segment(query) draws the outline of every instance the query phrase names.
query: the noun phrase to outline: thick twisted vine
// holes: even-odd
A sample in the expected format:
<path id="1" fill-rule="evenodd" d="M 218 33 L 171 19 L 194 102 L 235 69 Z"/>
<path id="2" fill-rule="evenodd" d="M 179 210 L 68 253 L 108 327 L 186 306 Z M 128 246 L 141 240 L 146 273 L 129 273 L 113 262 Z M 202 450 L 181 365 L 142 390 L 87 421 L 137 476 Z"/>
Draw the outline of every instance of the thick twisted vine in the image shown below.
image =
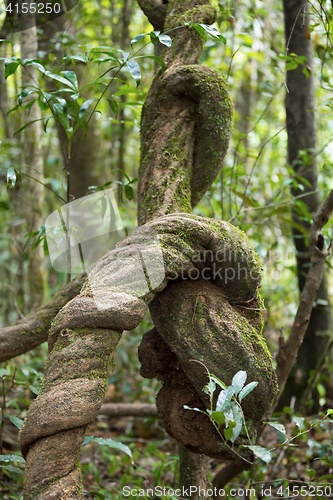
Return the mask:
<path id="1" fill-rule="evenodd" d="M 178 29 L 185 21 L 212 24 L 215 19 L 215 11 L 207 1 L 196 2 L 194 10 L 190 0 L 181 2 L 172 0 L 168 4 L 164 28 L 172 37 L 175 48 L 165 54 L 167 69 L 164 73 L 158 73 L 153 82 L 143 108 L 141 124 L 141 154 L 138 203 L 138 219 L 140 225 L 155 217 L 178 212 L 190 212 L 213 182 L 222 166 L 222 162 L 227 150 L 232 126 L 232 103 L 224 79 L 215 71 L 210 68 L 198 65 L 203 40 L 195 30 L 185 27 Z M 151 3 L 142 0 L 138 2 L 149 17 Z"/>
<path id="2" fill-rule="evenodd" d="M 102 403 L 106 387 L 107 363 L 119 340 L 123 329 L 132 329 L 141 321 L 146 311 L 147 303 L 152 302 L 152 311 L 155 324 L 177 356 L 184 373 L 193 386 L 189 390 L 192 396 L 207 404 L 206 397 L 202 390 L 205 383 L 205 371 L 201 365 L 189 361 L 194 358 L 203 359 L 209 369 L 228 382 L 239 368 L 246 368 L 250 380 L 260 380 L 256 397 L 248 398 L 248 406 L 244 408 L 246 418 L 255 425 L 269 406 L 274 390 L 274 377 L 269 355 L 261 335 L 261 317 L 259 311 L 242 308 L 240 304 L 246 303 L 258 310 L 257 293 L 261 270 L 254 253 L 245 236 L 235 228 L 226 223 L 186 214 L 164 216 L 138 229 L 116 249 L 108 253 L 95 267 L 81 293 L 64 307 L 54 321 L 49 335 L 50 352 L 41 393 L 31 406 L 21 434 L 21 450 L 27 461 L 27 480 L 25 486 L 25 498 L 57 498 L 58 491 L 67 498 L 81 498 L 78 454 L 80 445 L 84 437 L 84 427 L 94 420 Z M 219 458 L 226 457 L 226 450 L 208 425 L 201 422 L 200 416 L 192 419 L 191 446 L 204 427 L 211 439 L 205 447 L 197 440 L 197 450 Z M 189 395 L 183 391 L 181 397 L 176 398 L 172 391 L 179 391 L 179 378 L 173 377 L 177 387 L 171 386 L 171 393 L 159 398 L 167 405 L 174 425 L 179 419 L 177 412 L 185 413 L 181 405 L 189 403 Z M 150 289 L 138 270 L 142 258 L 156 264 L 148 267 L 149 282 L 158 284 Z M 199 279 L 187 286 L 186 279 L 203 272 L 210 274 L 211 282 Z M 181 430 L 175 437 L 188 446 L 189 433 L 183 438 Z M 163 276 L 156 255 L 159 250 L 163 254 Z M 158 309 L 172 312 L 168 317 L 156 313 Z M 204 313 L 199 320 L 195 316 L 199 308 Z M 232 269 L 237 279 L 228 280 Z M 242 271 L 237 280 L 241 261 Z M 173 285 L 167 283 L 172 278 Z"/>
<path id="3" fill-rule="evenodd" d="M 143 376 L 157 376 L 163 380 L 164 386 L 157 402 L 160 414 L 169 433 L 191 450 L 219 458 L 233 458 L 232 454 L 201 414 L 183 409 L 184 403 L 206 408 L 207 396 L 203 390 L 207 377 L 202 365 L 190 361 L 194 359 L 201 361 L 227 384 L 239 369 L 247 370 L 248 378 L 259 382 L 256 392 L 249 396 L 243 410 L 253 435 L 258 422 L 271 403 L 276 387 L 270 356 L 261 333 L 262 325 L 258 293 L 261 271 L 257 258 L 243 233 L 225 222 L 211 220 L 187 214 L 211 184 L 219 170 L 227 148 L 231 127 L 232 105 L 223 80 L 215 71 L 197 65 L 203 41 L 195 31 L 186 27 L 174 31 L 173 39 L 176 50 L 165 54 L 167 71 L 157 75 L 149 92 L 142 116 L 142 153 L 139 190 L 139 222 L 143 225 L 114 250 L 106 254 L 96 265 L 80 293 L 59 312 L 52 325 L 49 336 L 50 352 L 41 393 L 31 406 L 20 436 L 22 453 L 26 460 L 24 499 L 82 499 L 78 450 L 84 438 L 84 429 L 97 415 L 106 389 L 108 360 L 117 345 L 123 329 L 132 329 L 142 320 L 149 304 L 156 329 L 145 335 L 140 350 Z M 190 0 L 168 2 L 163 26 L 168 30 L 187 22 L 211 23 L 214 19 L 214 11 L 207 1 L 196 2 L 193 9 Z M 238 444 L 244 443 L 245 436 L 240 435 Z"/>

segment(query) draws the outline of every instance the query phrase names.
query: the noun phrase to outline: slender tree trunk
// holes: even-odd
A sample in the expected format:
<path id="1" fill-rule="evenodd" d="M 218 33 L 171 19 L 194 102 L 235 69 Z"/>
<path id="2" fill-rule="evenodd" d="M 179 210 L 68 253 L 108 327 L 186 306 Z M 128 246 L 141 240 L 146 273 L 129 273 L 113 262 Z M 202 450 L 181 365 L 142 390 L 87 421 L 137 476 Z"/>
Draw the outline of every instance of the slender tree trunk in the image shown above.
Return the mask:
<path id="1" fill-rule="evenodd" d="M 95 170 L 98 163 L 100 150 L 100 135 L 98 129 L 95 125 L 95 121 L 93 117 L 86 135 L 83 137 L 84 133 L 80 128 L 76 131 L 72 142 L 70 164 L 70 193 L 71 197 L 76 199 L 82 197 L 87 194 L 88 187 L 94 185 L 98 184 L 98 178 L 95 174 Z M 60 62 L 64 54 L 61 49 L 55 47 L 55 36 L 60 32 L 69 31 L 73 38 L 76 34 L 71 25 L 67 23 L 66 16 L 62 16 L 53 21 L 45 24 L 40 27 L 41 32 L 38 42 L 38 48 L 48 53 L 51 51 L 55 56 L 55 64 L 57 68 L 56 72 L 59 71 Z M 74 68 L 80 87 L 85 85 L 87 69 L 86 65 L 82 63 L 77 63 Z M 63 128 L 59 126 L 58 133 L 61 150 L 65 166 L 67 155 L 67 136 Z"/>
<path id="2" fill-rule="evenodd" d="M 309 21 L 308 17 L 309 3 L 302 0 L 283 0 L 284 11 L 286 43 L 287 53 L 306 56 L 305 64 L 311 75 L 306 76 L 303 71 L 303 66 L 299 65 L 297 69 L 287 71 L 286 78 L 287 90 L 285 103 L 286 109 L 288 140 L 288 161 L 298 175 L 303 177 L 311 184 L 308 185 L 299 179 L 298 183 L 303 185 L 304 190 L 293 187 L 291 192 L 295 197 L 301 194 L 309 193 L 301 200 L 307 204 L 309 211 L 313 214 L 319 206 L 319 197 L 317 193 L 313 193 L 317 188 L 316 137 L 315 108 L 314 90 L 312 72 L 312 45 L 308 28 Z M 296 396 L 296 402 L 300 401 L 308 380 L 310 370 L 315 369 L 327 344 L 327 337 L 323 333 L 329 330 L 331 323 L 328 292 L 324 276 L 316 298 L 321 301 L 314 306 L 304 340 L 298 354 L 297 362 L 287 384 L 286 388 L 278 406 L 289 405 L 292 396 Z M 303 290 L 310 260 L 308 248 L 305 235 L 296 229 L 292 229 L 297 255 L 297 266 L 299 290 Z M 294 210 L 293 215 L 293 220 L 308 230 L 310 225 Z"/>
<path id="3" fill-rule="evenodd" d="M 34 104 L 29 111 L 25 111 L 24 115 L 25 123 L 35 121 L 24 130 L 24 140 L 23 163 L 29 167 L 28 173 L 37 180 L 27 178 L 26 185 L 23 193 L 21 189 L 21 196 L 24 196 L 24 212 L 27 223 L 27 232 L 36 232 L 43 224 L 43 211 L 44 189 L 42 183 L 44 183 L 44 170 L 41 140 L 42 130 L 41 111 L 37 104 Z M 44 254 L 43 247 L 40 245 L 29 253 L 28 272 L 29 294 L 29 308 L 33 309 L 41 305 L 44 300 L 45 289 Z M 20 32 L 21 56 L 22 62 L 26 59 L 37 59 L 37 31 L 35 26 Z M 22 86 L 36 85 L 38 81 L 38 71 L 32 65 L 22 69 Z M 34 14 L 26 14 L 26 16 Z"/>

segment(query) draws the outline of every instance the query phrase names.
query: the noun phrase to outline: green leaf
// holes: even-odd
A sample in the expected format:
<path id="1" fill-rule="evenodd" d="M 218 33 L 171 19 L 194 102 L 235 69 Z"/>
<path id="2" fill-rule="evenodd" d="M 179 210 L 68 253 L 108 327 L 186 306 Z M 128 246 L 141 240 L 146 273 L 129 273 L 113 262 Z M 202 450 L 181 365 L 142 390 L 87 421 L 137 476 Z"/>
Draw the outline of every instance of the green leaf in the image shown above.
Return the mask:
<path id="1" fill-rule="evenodd" d="M 301 417 L 294 416 L 293 415 L 292 420 L 296 425 L 299 429 L 300 431 L 303 426 L 304 426 L 305 418 Z"/>
<path id="2" fill-rule="evenodd" d="M 279 432 L 286 436 L 286 431 L 284 425 L 274 421 L 275 422 L 267 422 L 270 426 L 274 428 Z"/>
<path id="3" fill-rule="evenodd" d="M 18 109 L 19 108 L 19 104 L 18 104 L 12 108 L 7 112 L 7 116 L 12 112 Z"/>
<path id="4" fill-rule="evenodd" d="M 247 448 L 251 449 L 255 455 L 257 457 L 264 461 L 266 463 L 270 463 L 270 462 L 272 458 L 270 451 L 265 448 L 262 447 L 257 445 L 243 445 Z"/>
<path id="5" fill-rule="evenodd" d="M 79 112 L 79 120 L 81 120 L 84 115 L 89 107 L 94 101 L 96 99 L 90 99 L 86 101 L 81 105 Z"/>
<path id="6" fill-rule="evenodd" d="M 243 414 L 241 408 L 235 403 L 231 403 L 230 410 L 226 410 L 224 414 L 225 414 L 225 424 L 228 428 L 232 424 L 236 424 L 232 426 L 233 431 L 233 435 L 231 439 L 232 443 L 236 440 L 240 433 L 242 429 L 243 425 Z"/>
<path id="7" fill-rule="evenodd" d="M 135 43 L 139 41 L 146 35 L 148 34 L 146 33 L 142 33 L 144 34 L 140 34 L 136 36 L 136 37 L 132 39 L 130 43 L 131 45 L 131 46 Z"/>
<path id="8" fill-rule="evenodd" d="M 64 84 L 68 87 L 70 87 L 73 91 L 77 92 L 77 88 L 73 85 L 73 83 L 68 80 L 68 79 L 61 76 L 53 73 L 49 71 L 46 71 L 45 74 L 48 77 L 59 82 Z"/>
<path id="9" fill-rule="evenodd" d="M 11 41 L 4 39 L 0 39 L 0 43 L 3 43 L 1 42 L 8 44 L 8 43 L 11 44 Z"/>
<path id="10" fill-rule="evenodd" d="M 318 478 L 318 482 L 327 482 L 328 479 L 333 479 L 333 474 L 327 474 L 329 475 L 324 475 Z"/>
<path id="11" fill-rule="evenodd" d="M 40 391 L 40 385 L 39 387 L 35 387 L 32 385 L 27 386 L 29 387 L 30 391 L 34 393 L 35 395 L 39 395 Z M 41 242 L 41 239 L 40 240 Z"/>
<path id="12" fill-rule="evenodd" d="M 32 65 L 35 67 L 44 74 L 46 70 L 45 70 L 44 66 L 37 61 L 35 60 L 24 60 L 23 62 L 23 66 L 27 66 Z"/>
<path id="13" fill-rule="evenodd" d="M 121 169 L 117 169 L 120 173 L 126 177 L 129 182 L 130 182 L 130 178 L 129 177 L 126 173 L 126 172 Z"/>
<path id="14" fill-rule="evenodd" d="M 214 381 L 215 383 L 221 387 L 221 389 L 227 389 L 226 383 L 225 385 L 219 378 L 214 375 L 210 375 L 210 379 Z"/>
<path id="15" fill-rule="evenodd" d="M 225 45 L 226 43 L 226 38 L 220 34 L 220 32 L 213 26 L 204 24 L 200 24 L 200 25 L 204 30 L 204 31 L 210 35 L 215 39 L 222 41 Z"/>
<path id="16" fill-rule="evenodd" d="M 218 397 L 218 399 L 216 405 L 216 411 L 224 411 L 229 405 L 233 395 L 234 395 L 234 388 L 231 386 L 226 389 L 221 391 Z"/>
<path id="17" fill-rule="evenodd" d="M 316 474 L 316 470 L 311 469 L 307 469 L 306 472 L 306 473 L 310 478 L 311 480 Z"/>
<path id="18" fill-rule="evenodd" d="M 132 187 L 130 185 L 126 184 L 124 187 L 126 197 L 128 200 L 132 200 L 134 195 L 134 191 Z"/>
<path id="19" fill-rule="evenodd" d="M 305 65 L 302 69 L 303 74 L 307 77 L 305 78 L 309 78 L 311 74 L 311 73 L 310 69 L 306 66 Z"/>
<path id="20" fill-rule="evenodd" d="M 207 40 L 207 38 L 206 33 L 204 29 L 200 24 L 194 23 L 186 23 L 184 24 L 189 26 L 189 28 L 193 27 L 204 39 L 206 42 Z"/>
<path id="21" fill-rule="evenodd" d="M 21 107 L 25 110 L 30 109 L 35 102 L 38 101 L 38 97 L 34 99 L 33 99 L 26 104 L 27 105 L 25 105 Z"/>
<path id="22" fill-rule="evenodd" d="M 8 466 L 0 465 L 0 468 L 3 469 L 7 470 L 11 472 L 16 472 L 14 473 L 22 474 L 24 473 L 23 470 L 20 469 L 12 466 Z"/>
<path id="23" fill-rule="evenodd" d="M 60 73 L 65 76 L 66 79 L 72 83 L 76 91 L 78 92 L 78 84 L 77 77 L 74 71 L 61 71 Z"/>
<path id="24" fill-rule="evenodd" d="M 295 61 L 291 61 L 287 62 L 285 67 L 286 71 L 296 69 L 298 67 L 298 63 Z"/>
<path id="25" fill-rule="evenodd" d="M 88 443 L 92 441 L 94 438 L 94 436 L 86 436 L 81 446 L 83 446 Z"/>
<path id="26" fill-rule="evenodd" d="M 50 119 L 53 118 L 52 116 L 50 117 L 48 117 L 43 124 L 43 128 L 45 133 L 47 132 L 47 126 Z"/>
<path id="27" fill-rule="evenodd" d="M 213 395 L 214 392 L 216 388 L 216 385 L 214 381 L 210 378 L 209 382 L 203 389 L 203 390 L 206 394 Z"/>
<path id="28" fill-rule="evenodd" d="M 129 60 L 131 61 L 126 61 L 126 64 L 132 77 L 133 77 L 137 84 L 137 88 L 139 86 L 141 79 L 141 72 L 139 64 L 135 61 Z"/>
<path id="29" fill-rule="evenodd" d="M 38 98 L 37 101 L 38 101 L 38 105 L 40 108 L 40 109 L 44 111 L 49 109 L 49 107 L 47 103 L 45 103 L 45 99 L 42 99 Z"/>
<path id="30" fill-rule="evenodd" d="M 43 92 L 42 93 L 45 103 L 50 103 L 48 102 L 52 99 L 53 95 L 51 93 Z"/>
<path id="31" fill-rule="evenodd" d="M 210 416 L 219 426 L 224 424 L 225 422 L 225 415 L 222 413 L 224 412 L 214 411 L 213 411 Z"/>
<path id="32" fill-rule="evenodd" d="M 16 181 L 17 180 L 16 173 L 13 167 L 9 167 L 7 171 L 7 189 L 12 189 L 15 187 Z"/>
<path id="33" fill-rule="evenodd" d="M 244 386 L 245 383 L 247 378 L 247 374 L 246 371 L 240 371 L 236 373 L 232 380 L 232 387 L 234 388 L 235 394 L 236 396 Z"/>
<path id="34" fill-rule="evenodd" d="M 230 427 L 224 429 L 224 436 L 227 442 L 228 441 L 233 437 L 233 427 L 236 425 L 235 422 L 231 422 L 230 425 Z"/>
<path id="35" fill-rule="evenodd" d="M 23 420 L 22 420 L 17 417 L 13 416 L 9 416 L 9 417 L 13 424 L 21 430 L 23 425 Z"/>
<path id="36" fill-rule="evenodd" d="M 172 40 L 170 36 L 161 34 L 163 35 L 159 35 L 158 38 L 161 44 L 162 43 L 164 45 L 168 46 L 166 47 L 171 47 L 172 45 Z"/>
<path id="37" fill-rule="evenodd" d="M 53 111 L 56 119 L 65 129 L 66 131 L 69 127 L 69 119 L 67 114 L 67 110 L 59 103 L 54 103 L 52 106 Z"/>
<path id="38" fill-rule="evenodd" d="M 132 453 L 129 447 L 120 442 L 115 441 L 110 438 L 105 439 L 101 438 L 94 438 L 94 442 L 95 441 L 102 445 L 107 445 L 112 448 L 117 449 L 125 453 L 131 458 L 133 463 L 133 458 Z"/>
<path id="39" fill-rule="evenodd" d="M 25 459 L 23 457 L 18 455 L 11 454 L 9 455 L 0 455 L 0 462 L 16 462 L 25 463 Z"/>
<path id="40" fill-rule="evenodd" d="M 239 400 L 240 401 L 251 392 L 253 391 L 258 384 L 258 382 L 251 382 L 244 387 L 239 394 L 238 398 Z"/>
<path id="41" fill-rule="evenodd" d="M 116 61 L 117 61 L 118 65 L 122 64 L 118 57 L 114 54 L 114 51 L 107 51 L 103 50 L 101 51 L 97 51 L 96 54 L 105 54 L 109 56 L 110 56 L 110 58 Z M 122 53 L 123 57 L 126 57 L 126 59 L 129 55 L 129 53 Z"/>
<path id="42" fill-rule="evenodd" d="M 33 90 L 29 89 L 25 88 L 27 89 L 23 89 L 19 96 L 18 101 L 20 106 L 21 105 L 22 105 L 23 100 L 29 95 L 34 92 Z"/>
<path id="43" fill-rule="evenodd" d="M 69 60 L 74 60 L 88 64 L 88 62 L 89 62 L 87 57 L 86 54 L 77 54 L 79 55 L 67 56 L 63 58 L 62 57 L 62 61 Z"/>
<path id="44" fill-rule="evenodd" d="M 149 33 L 150 37 L 151 40 L 150 40 L 153 45 L 157 45 L 159 41 L 159 37 L 160 31 L 154 31 Z"/>
<path id="45" fill-rule="evenodd" d="M 43 241 L 43 248 L 44 254 L 46 257 L 49 256 L 49 252 L 48 247 L 47 240 L 44 236 Z M 39 390 L 38 395 L 40 391 L 41 390 Z"/>
<path id="46" fill-rule="evenodd" d="M 109 99 L 107 99 L 107 100 L 112 111 L 114 112 L 115 116 L 116 118 L 118 114 L 118 105 L 116 101 Z"/>
<path id="47" fill-rule="evenodd" d="M 300 55 L 295 57 L 295 61 L 299 63 L 299 64 L 303 64 L 307 61 L 307 57 L 303 55 Z"/>
<path id="48" fill-rule="evenodd" d="M 4 70 L 5 79 L 6 79 L 13 74 L 14 74 L 21 63 L 21 61 L 19 58 L 13 57 L 10 59 L 5 59 L 4 63 L 5 65 L 5 72 Z"/>

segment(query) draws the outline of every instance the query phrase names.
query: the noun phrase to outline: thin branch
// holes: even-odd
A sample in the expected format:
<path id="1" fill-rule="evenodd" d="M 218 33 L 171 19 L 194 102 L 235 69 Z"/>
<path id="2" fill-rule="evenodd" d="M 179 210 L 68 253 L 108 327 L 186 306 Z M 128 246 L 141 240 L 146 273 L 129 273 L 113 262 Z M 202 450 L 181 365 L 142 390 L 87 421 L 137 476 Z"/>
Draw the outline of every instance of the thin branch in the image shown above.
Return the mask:
<path id="1" fill-rule="evenodd" d="M 333 210 L 333 189 L 329 194 L 315 215 L 310 229 L 309 240 L 310 266 L 303 291 L 301 295 L 300 301 L 288 340 L 284 343 L 282 341 L 276 358 L 277 364 L 276 372 L 279 386 L 279 391 L 275 397 L 272 405 L 264 417 L 267 422 L 272 415 L 277 405 L 286 383 L 288 377 L 296 360 L 298 352 L 303 340 L 309 321 L 315 298 L 321 283 L 323 274 L 326 257 L 329 255 L 331 244 L 326 248 L 323 235 L 320 232 L 329 220 Z"/>
<path id="2" fill-rule="evenodd" d="M 228 81 L 230 74 L 232 63 L 235 56 L 240 49 L 240 45 L 234 52 L 235 53 L 233 53 L 229 63 L 228 71 L 226 79 L 226 81 Z"/>
<path id="3" fill-rule="evenodd" d="M 230 223 L 235 219 L 237 218 L 241 211 L 245 202 L 245 200 L 246 192 L 251 181 L 251 178 L 253 174 L 254 170 L 263 151 L 266 145 L 283 131 L 287 127 L 282 127 L 277 133 L 272 136 L 266 141 L 265 142 L 260 149 L 258 154 L 254 162 L 250 173 L 245 187 L 243 195 L 241 204 L 237 212 L 234 216 L 231 217 L 228 222 Z"/>
<path id="4" fill-rule="evenodd" d="M 17 324 L 0 329 L 0 363 L 33 349 L 47 340 L 49 326 L 59 311 L 63 307 L 72 299 L 79 294 L 82 286 L 86 278 L 86 274 L 81 274 L 72 281 L 56 294 L 51 300 L 20 320 Z"/>

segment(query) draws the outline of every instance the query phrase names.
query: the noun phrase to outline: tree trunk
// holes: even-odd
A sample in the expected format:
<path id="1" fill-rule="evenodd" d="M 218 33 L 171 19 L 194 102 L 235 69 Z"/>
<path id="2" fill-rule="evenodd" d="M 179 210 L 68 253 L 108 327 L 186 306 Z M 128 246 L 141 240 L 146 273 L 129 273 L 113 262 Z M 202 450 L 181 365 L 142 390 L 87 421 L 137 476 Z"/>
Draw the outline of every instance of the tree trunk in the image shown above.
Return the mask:
<path id="1" fill-rule="evenodd" d="M 38 120 L 28 126 L 24 131 L 24 138 L 23 163 L 30 168 L 28 172 L 35 180 L 28 177 L 23 191 L 19 194 L 24 197 L 24 212 L 27 222 L 27 232 L 35 232 L 42 226 L 44 221 L 43 216 L 44 184 L 44 172 L 43 157 L 41 141 L 42 130 L 41 113 L 39 106 L 35 103 L 30 110 L 24 113 L 25 124 L 31 121 Z M 29 252 L 28 271 L 29 295 L 29 309 L 31 310 L 37 307 L 43 303 L 45 295 L 45 273 L 44 268 L 45 262 L 44 251 L 42 245 Z M 36 25 L 29 29 L 20 31 L 21 59 L 37 59 L 37 34 Z M 38 82 L 38 70 L 32 66 L 22 67 L 22 86 L 25 88 Z M 33 16 L 33 14 L 25 14 L 24 17 L 26 23 L 26 16 Z"/>
<path id="2" fill-rule="evenodd" d="M 83 139 L 84 132 L 79 128 L 75 133 L 72 142 L 70 164 L 70 191 L 71 199 L 76 199 L 86 195 L 89 186 L 98 184 L 98 178 L 94 173 L 100 157 L 100 135 L 98 129 L 95 125 L 95 118 L 91 118 L 88 130 Z M 38 42 L 38 49 L 44 51 L 48 54 L 51 51 L 55 56 L 55 64 L 58 69 L 61 65 L 61 59 L 64 55 L 60 49 L 55 48 L 55 42 L 54 38 L 58 33 L 66 30 L 70 32 L 71 36 L 74 38 L 76 34 L 73 25 L 68 25 L 66 16 L 62 16 L 50 22 L 44 24 L 39 28 L 41 31 Z M 58 126 L 58 134 L 63 160 L 65 166 L 67 159 L 67 136 L 63 128 Z M 86 70 L 86 65 L 82 63 L 77 63 L 74 68 L 80 87 L 85 86 Z"/>
<path id="3" fill-rule="evenodd" d="M 124 176 L 122 172 L 126 172 L 127 169 L 125 163 L 126 141 L 127 134 L 125 119 L 125 104 L 127 100 L 126 95 L 123 95 L 119 97 L 121 105 L 118 111 L 118 123 L 112 126 L 113 144 L 118 143 L 117 150 L 117 157 L 115 162 L 117 171 L 116 175 L 119 182 L 123 181 Z M 114 6 L 111 2 L 112 34 L 111 40 L 113 45 L 118 46 L 125 52 L 130 45 L 130 39 L 129 26 L 134 4 L 133 0 L 124 0 L 123 3 L 120 16 L 117 24 L 113 23 L 114 11 Z M 117 198 L 119 204 L 121 201 L 122 189 L 117 189 Z M 123 78 L 126 82 L 126 77 L 124 74 Z M 114 150 L 116 149 L 114 145 Z"/>
<path id="4" fill-rule="evenodd" d="M 303 185 L 304 190 L 292 187 L 292 193 L 295 197 L 301 194 L 308 193 L 302 200 L 307 206 L 309 211 L 312 215 L 319 207 L 319 197 L 317 193 L 313 193 L 317 188 L 316 135 L 315 112 L 315 103 L 312 70 L 312 44 L 310 38 L 308 26 L 309 20 L 308 15 L 309 3 L 302 0 L 284 0 L 284 8 L 285 30 L 287 54 L 303 55 L 307 58 L 305 65 L 310 73 L 307 77 L 303 71 L 303 65 L 299 65 L 297 69 L 287 71 L 286 77 L 287 91 L 285 100 L 288 138 L 288 161 L 298 175 L 303 177 L 309 182 L 310 186 L 301 180 L 297 182 Z M 297 405 L 300 401 L 309 377 L 309 371 L 316 368 L 327 345 L 328 340 L 325 332 L 329 331 L 331 324 L 329 298 L 324 276 L 316 297 L 321 301 L 314 306 L 304 340 L 298 354 L 297 361 L 279 403 L 279 408 L 290 404 L 291 397 L 296 396 Z M 310 260 L 309 251 L 304 234 L 293 227 L 293 233 L 297 256 L 297 266 L 299 290 L 303 291 Z M 310 224 L 302 219 L 298 211 L 293 210 L 293 220 L 309 231 Z"/>

